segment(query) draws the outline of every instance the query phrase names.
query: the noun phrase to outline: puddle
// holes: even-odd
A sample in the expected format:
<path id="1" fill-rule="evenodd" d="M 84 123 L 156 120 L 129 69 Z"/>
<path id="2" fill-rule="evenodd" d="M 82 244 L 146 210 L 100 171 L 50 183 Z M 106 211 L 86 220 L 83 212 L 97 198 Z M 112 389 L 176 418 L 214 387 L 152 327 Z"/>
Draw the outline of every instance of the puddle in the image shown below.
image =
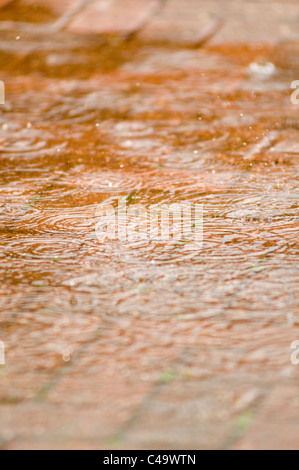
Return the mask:
<path id="1" fill-rule="evenodd" d="M 234 327 L 242 329 L 244 337 L 260 325 L 298 325 L 299 300 L 298 237 L 299 207 L 298 191 L 299 109 L 290 102 L 290 82 L 298 78 L 298 44 L 209 46 L 202 49 L 192 49 L 183 44 L 135 39 L 127 43 L 114 36 L 103 35 L 95 37 L 63 32 L 52 37 L 38 30 L 19 33 L 4 31 L 0 49 L 1 78 L 6 84 L 6 104 L 0 107 L 0 288 L 1 332 L 16 341 L 16 334 L 33 322 L 28 348 L 32 351 L 41 325 L 54 325 L 66 318 L 79 323 L 76 342 L 83 342 L 80 327 L 89 336 L 90 329 L 104 321 L 110 326 L 122 321 L 166 321 L 166 326 L 154 338 L 165 335 L 170 320 L 180 328 L 181 321 L 208 322 L 203 341 L 215 344 L 219 328 L 235 334 L 235 352 L 227 339 L 226 368 L 239 374 L 239 367 L 256 367 L 252 358 L 242 365 L 242 344 Z M 119 197 L 125 200 L 129 209 L 138 203 L 147 211 L 171 204 L 185 203 L 203 206 L 203 246 L 183 240 L 135 238 L 129 240 L 98 240 L 95 229 L 99 221 L 97 211 L 101 205 L 110 205 L 117 213 Z M 56 19 L 45 9 L 36 9 L 32 22 L 47 22 Z M 224 371 L 219 351 L 208 373 L 221 376 Z M 131 340 L 137 350 L 152 323 L 141 323 L 142 334 Z M 58 351 L 73 351 L 71 330 L 64 341 Z M 115 346 L 113 339 L 102 359 L 111 359 Z M 14 21 L 8 8 L 4 19 Z M 269 367 L 266 376 L 277 373 Z M 195 348 L 189 358 L 198 357 Z M 173 328 L 169 334 L 171 344 Z"/>

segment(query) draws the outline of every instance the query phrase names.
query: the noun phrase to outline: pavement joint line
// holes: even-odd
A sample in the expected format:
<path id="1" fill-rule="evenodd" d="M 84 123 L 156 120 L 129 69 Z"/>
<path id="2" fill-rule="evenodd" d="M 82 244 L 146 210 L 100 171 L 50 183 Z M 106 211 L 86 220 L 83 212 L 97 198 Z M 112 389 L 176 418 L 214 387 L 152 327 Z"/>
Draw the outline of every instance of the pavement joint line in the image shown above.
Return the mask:
<path id="1" fill-rule="evenodd" d="M 246 409 L 241 412 L 242 414 L 250 409 L 253 411 L 253 418 L 250 426 L 237 434 L 234 428 L 232 428 L 231 433 L 223 442 L 221 448 L 225 450 L 229 450 L 230 449 L 247 434 L 254 424 L 257 417 L 258 417 L 260 410 L 265 402 L 266 402 L 267 398 L 271 392 L 275 388 L 275 384 L 269 384 L 261 395 L 256 401 L 253 405 L 249 405 Z"/>
<path id="2" fill-rule="evenodd" d="M 119 432 L 114 435 L 114 438 L 124 440 L 126 439 L 126 435 L 135 424 L 138 423 L 139 418 L 141 417 L 143 412 L 151 401 L 158 395 L 160 391 L 166 388 L 170 384 L 161 382 L 158 377 L 149 391 L 145 396 L 140 405 L 136 408 L 131 417 L 127 421 L 121 428 Z M 176 358 L 171 361 L 168 365 L 169 368 L 175 369 L 177 366 L 180 360 L 185 354 L 185 349 L 178 354 Z"/>
<path id="3" fill-rule="evenodd" d="M 70 369 L 72 369 L 73 363 L 73 358 L 75 360 L 79 358 L 95 344 L 101 342 L 102 339 L 104 339 L 104 336 L 99 337 L 94 333 L 98 330 L 95 326 L 95 330 L 91 333 L 90 337 L 85 340 L 83 345 L 72 355 L 72 360 L 68 363 L 62 365 L 56 372 L 55 377 L 38 391 L 32 399 L 26 401 L 26 403 L 38 401 L 44 401 L 46 398 L 48 393 L 52 390 L 55 385 L 59 383 L 60 379 L 65 376 Z M 105 323 L 101 327 L 101 331 L 110 330 L 109 325 L 117 323 L 117 320 L 113 320 L 109 318 L 105 318 Z M 66 372 L 64 375 L 64 370 Z"/>
<path id="4" fill-rule="evenodd" d="M 73 366 L 74 361 L 78 359 L 86 352 L 95 344 L 99 342 L 104 338 L 100 338 L 95 334 L 96 328 L 91 334 L 89 338 L 85 340 L 83 345 L 79 348 L 78 348 L 76 352 L 72 354 L 72 357 L 70 362 L 63 365 L 58 369 L 56 373 L 53 374 L 53 378 L 46 384 L 41 388 L 29 402 L 46 402 L 48 393 L 59 383 L 62 378 L 66 376 Z M 100 329 L 105 329 L 105 323 Z"/>

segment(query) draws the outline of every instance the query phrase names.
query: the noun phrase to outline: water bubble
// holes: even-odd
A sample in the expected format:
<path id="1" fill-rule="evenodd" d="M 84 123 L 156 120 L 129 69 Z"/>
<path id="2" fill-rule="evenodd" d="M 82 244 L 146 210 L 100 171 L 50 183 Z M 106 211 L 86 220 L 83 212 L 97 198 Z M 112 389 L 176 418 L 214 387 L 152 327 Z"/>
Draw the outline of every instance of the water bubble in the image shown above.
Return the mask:
<path id="1" fill-rule="evenodd" d="M 276 68 L 274 64 L 270 62 L 264 62 L 260 63 L 254 62 L 249 65 L 249 70 L 252 75 L 255 75 L 260 77 L 261 78 L 270 76 L 274 74 L 276 70 Z"/>
<path id="2" fill-rule="evenodd" d="M 70 353 L 68 352 L 70 351 L 64 351 L 63 354 L 63 361 L 67 363 L 68 362 L 70 361 L 71 357 Z"/>

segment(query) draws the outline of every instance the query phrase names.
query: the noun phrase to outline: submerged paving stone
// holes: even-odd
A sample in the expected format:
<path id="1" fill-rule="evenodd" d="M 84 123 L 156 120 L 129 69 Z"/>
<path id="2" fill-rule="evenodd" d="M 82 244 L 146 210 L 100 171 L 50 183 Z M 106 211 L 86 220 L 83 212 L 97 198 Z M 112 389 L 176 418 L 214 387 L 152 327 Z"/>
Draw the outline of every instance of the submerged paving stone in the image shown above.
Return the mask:
<path id="1" fill-rule="evenodd" d="M 246 434 L 244 438 L 240 440 L 234 445 L 234 449 L 243 450 L 271 450 L 275 449 L 288 450 L 294 450 L 298 449 L 298 428 L 299 424 L 298 419 L 298 391 L 295 386 L 291 387 L 286 385 L 277 385 L 271 392 L 260 408 L 257 416 L 249 430 Z"/>

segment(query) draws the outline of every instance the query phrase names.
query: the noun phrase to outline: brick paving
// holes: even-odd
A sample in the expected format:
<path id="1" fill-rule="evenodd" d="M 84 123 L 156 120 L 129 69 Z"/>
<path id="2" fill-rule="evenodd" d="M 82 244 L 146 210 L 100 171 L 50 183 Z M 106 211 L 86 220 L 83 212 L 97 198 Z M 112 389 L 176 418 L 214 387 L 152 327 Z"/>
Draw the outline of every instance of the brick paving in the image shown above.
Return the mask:
<path id="1" fill-rule="evenodd" d="M 149 23 L 140 36 L 146 39 L 165 40 L 183 40 L 192 42 L 211 20 L 220 18 L 223 22 L 223 26 L 213 41 L 218 43 L 237 42 L 274 42 L 286 40 L 299 40 L 298 23 L 299 6 L 297 0 L 287 0 L 283 2 L 274 2 L 270 0 L 251 0 L 247 1 L 231 0 L 221 1 L 223 0 L 189 0 L 185 2 L 178 0 L 169 0 L 162 12 Z M 69 29 L 78 32 L 93 32 L 97 33 L 113 31 L 124 31 L 123 19 L 126 18 L 125 27 L 131 27 L 136 22 L 136 15 L 150 4 L 147 0 L 120 2 L 103 0 L 89 6 L 70 24 Z M 260 18 L 257 22 L 257 13 Z"/>
<path id="2" fill-rule="evenodd" d="M 0 227 L 3 235 L 1 242 L 1 335 L 5 335 L 6 367 L 0 366 L 0 445 L 1 449 L 295 449 L 299 446 L 298 382 L 299 366 L 292 365 L 290 344 L 298 338 L 298 256 L 296 215 L 284 228 L 274 226 L 268 231 L 265 220 L 249 222 L 246 234 L 231 232 L 232 217 L 225 232 L 234 255 L 228 258 L 212 217 L 207 226 L 208 250 L 194 272 L 182 263 L 175 269 L 163 262 L 168 252 L 162 251 L 160 267 L 150 263 L 154 253 L 99 248 L 89 236 L 93 205 L 108 196 L 91 188 L 109 184 L 123 188 L 136 188 L 145 198 L 159 190 L 188 188 L 189 194 L 213 192 L 215 199 L 227 190 L 227 197 L 234 197 L 232 180 L 237 173 L 237 184 L 251 185 L 251 179 L 244 172 L 240 139 L 249 141 L 244 168 L 255 162 L 259 170 L 252 176 L 255 186 L 279 192 L 279 184 L 291 199 L 297 191 L 292 174 L 298 168 L 298 127 L 275 129 L 275 143 L 263 158 L 272 171 L 258 165 L 259 154 L 248 130 L 253 118 L 226 113 L 227 104 L 215 106 L 220 92 L 228 99 L 233 95 L 247 103 L 252 80 L 244 71 L 244 64 L 257 60 L 282 41 L 298 41 L 298 1 L 170 0 L 161 14 L 152 20 L 141 32 L 131 58 L 119 54 L 121 65 L 113 69 L 113 58 L 102 74 L 96 67 L 98 55 L 78 85 L 75 64 L 62 76 L 48 75 L 51 65 L 61 63 L 57 44 L 49 51 L 46 64 L 38 65 L 40 76 L 24 68 L 22 77 L 12 74 L 5 111 L 14 124 L 8 129 L 1 114 L 1 146 L 20 134 L 30 152 L 7 152 L 1 159 L 2 170 Z M 98 0 L 70 22 L 65 37 L 127 33 L 149 2 Z M 208 139 L 210 155 L 215 153 L 224 170 L 220 179 L 203 170 L 201 176 L 180 168 L 180 145 L 188 146 L 192 166 L 194 136 L 192 122 L 203 108 L 212 126 L 223 125 L 236 152 L 226 152 L 222 134 Z M 255 108 L 259 121 L 255 128 L 260 143 L 274 112 L 297 116 L 278 82 L 274 81 L 268 95 Z M 207 50 L 191 52 L 177 45 L 192 43 L 208 22 L 220 15 L 224 23 Z M 149 148 L 140 163 L 140 149 L 130 151 L 131 168 L 119 177 L 118 168 L 129 161 L 126 152 L 140 131 L 145 139 L 155 126 L 155 137 L 171 160 L 166 161 L 149 139 L 142 144 Z M 44 16 L 54 19 L 64 14 L 71 3 L 42 0 L 26 3 L 45 8 Z M 18 54 L 4 70 L 5 77 L 24 65 Z M 49 158 L 38 145 L 40 129 L 44 130 Z M 149 54 L 157 43 L 170 42 L 170 50 Z M 107 156 L 113 160 L 108 173 L 101 170 Z M 72 129 L 66 147 L 61 147 L 70 125 Z M 259 233 L 269 237 L 266 247 L 259 240 Z M 175 134 L 179 125 L 185 125 L 184 135 Z M 272 245 L 276 247 L 269 255 L 261 256 Z M 298 207 L 292 198 L 288 211 Z M 45 92 L 50 105 L 42 103 Z M 203 69 L 212 74 L 205 80 Z M 69 60 L 67 49 L 62 60 Z M 211 263 L 215 252 L 219 260 Z M 11 102 L 16 103 L 16 109 L 9 108 Z"/>

